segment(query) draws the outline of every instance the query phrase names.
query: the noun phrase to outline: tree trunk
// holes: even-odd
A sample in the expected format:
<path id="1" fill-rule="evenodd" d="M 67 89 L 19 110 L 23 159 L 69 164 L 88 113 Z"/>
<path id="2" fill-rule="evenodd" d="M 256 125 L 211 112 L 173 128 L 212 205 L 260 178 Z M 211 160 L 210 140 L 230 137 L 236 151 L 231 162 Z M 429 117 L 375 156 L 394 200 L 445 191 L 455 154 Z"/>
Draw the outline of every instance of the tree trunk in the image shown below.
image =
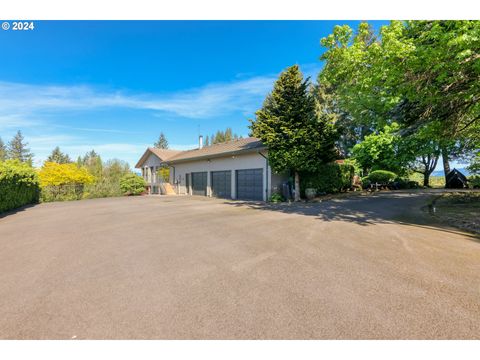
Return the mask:
<path id="1" fill-rule="evenodd" d="M 430 173 L 429 171 L 425 171 L 423 175 L 424 175 L 423 186 L 425 187 L 429 187 L 429 181 Z"/>
<path id="2" fill-rule="evenodd" d="M 294 197 L 294 201 L 300 201 L 300 179 L 299 174 L 296 170 L 295 175 L 295 188 Z"/>
<path id="3" fill-rule="evenodd" d="M 445 149 L 447 148 L 442 148 L 442 157 L 443 165 L 444 169 L 445 181 L 447 181 L 447 175 L 450 171 L 449 159 L 447 150 Z"/>

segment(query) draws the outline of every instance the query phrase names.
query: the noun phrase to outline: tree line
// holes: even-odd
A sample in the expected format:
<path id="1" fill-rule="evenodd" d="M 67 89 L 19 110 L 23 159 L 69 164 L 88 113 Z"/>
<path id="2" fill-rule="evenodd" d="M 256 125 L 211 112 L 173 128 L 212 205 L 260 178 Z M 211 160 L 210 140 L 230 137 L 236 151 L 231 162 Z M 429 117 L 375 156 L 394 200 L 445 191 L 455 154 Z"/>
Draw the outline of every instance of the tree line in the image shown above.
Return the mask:
<path id="1" fill-rule="evenodd" d="M 227 126 L 226 130 L 219 130 L 214 134 L 205 137 L 205 141 L 204 145 L 207 146 L 225 142 L 241 139 L 241 136 L 233 132 L 232 128 L 228 127 Z M 169 149 L 169 143 L 164 133 L 161 132 L 157 141 L 154 142 L 154 147 L 162 149 Z"/>

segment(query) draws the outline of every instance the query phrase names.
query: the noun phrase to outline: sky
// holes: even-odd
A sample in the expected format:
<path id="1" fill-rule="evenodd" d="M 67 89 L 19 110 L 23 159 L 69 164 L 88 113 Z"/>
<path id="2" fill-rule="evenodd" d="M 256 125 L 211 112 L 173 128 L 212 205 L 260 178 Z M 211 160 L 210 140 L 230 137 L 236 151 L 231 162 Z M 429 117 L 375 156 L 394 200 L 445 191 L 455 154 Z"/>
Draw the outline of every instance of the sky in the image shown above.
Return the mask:
<path id="1" fill-rule="evenodd" d="M 197 147 L 199 134 L 206 136 L 230 126 L 236 134 L 247 136 L 249 121 L 260 107 L 279 73 L 288 66 L 299 64 L 304 74 L 315 79 L 322 66 L 319 58 L 323 51 L 318 41 L 332 32 L 334 25 L 345 24 L 356 27 L 359 21 L 36 21 L 34 30 L 24 31 L 0 30 L 0 136 L 6 143 L 20 129 L 35 156 L 34 164 L 39 167 L 56 145 L 75 159 L 93 148 L 105 160 L 115 158 L 125 160 L 133 167 L 148 146 L 152 146 L 161 132 L 165 133 L 171 148 L 188 149 Z M 373 21 L 374 28 L 378 28 L 387 22 Z"/>

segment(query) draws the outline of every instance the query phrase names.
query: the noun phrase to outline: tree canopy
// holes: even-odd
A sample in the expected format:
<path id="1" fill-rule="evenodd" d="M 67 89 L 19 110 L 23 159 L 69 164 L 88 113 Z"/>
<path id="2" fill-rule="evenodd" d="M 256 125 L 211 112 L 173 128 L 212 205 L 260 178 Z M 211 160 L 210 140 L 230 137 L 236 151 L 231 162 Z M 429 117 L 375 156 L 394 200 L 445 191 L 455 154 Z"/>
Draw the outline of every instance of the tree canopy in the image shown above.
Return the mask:
<path id="1" fill-rule="evenodd" d="M 318 80 L 337 112 L 337 116 L 342 115 L 343 129 L 352 129 L 345 134 L 347 147 L 354 142 L 360 142 L 371 133 L 377 133 L 386 125 L 396 122 L 400 125 L 399 134 L 406 137 L 420 133 L 427 134 L 433 142 L 426 146 L 411 148 L 418 150 L 417 157 L 432 165 L 438 160 L 438 149 L 441 153 L 446 173 L 449 169 L 449 160 L 478 147 L 480 132 L 480 21 L 393 21 L 388 25 L 382 27 L 377 35 L 368 23 L 361 23 L 356 31 L 347 26 L 336 26 L 332 34 L 322 39 L 321 44 L 327 49 L 320 58 L 326 62 Z M 415 141 L 415 136 L 409 140 Z"/>

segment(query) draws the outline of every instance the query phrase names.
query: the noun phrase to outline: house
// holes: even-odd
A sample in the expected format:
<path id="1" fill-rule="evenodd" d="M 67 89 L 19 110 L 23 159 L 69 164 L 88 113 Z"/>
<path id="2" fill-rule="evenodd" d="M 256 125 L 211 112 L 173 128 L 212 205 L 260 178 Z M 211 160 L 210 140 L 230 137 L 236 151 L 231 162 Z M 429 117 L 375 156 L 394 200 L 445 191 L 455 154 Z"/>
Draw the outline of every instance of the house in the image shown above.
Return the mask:
<path id="1" fill-rule="evenodd" d="M 160 194 L 162 181 L 156 173 L 162 167 L 169 167 L 169 182 L 175 190 L 176 194 L 185 195 L 199 195 L 231 199 L 252 200 L 261 200 L 265 201 L 275 192 L 280 192 L 283 184 L 288 180 L 288 174 L 278 174 L 273 172 L 268 163 L 268 151 L 259 139 L 252 137 L 239 139 L 203 147 L 203 138 L 199 136 L 199 145 L 197 149 L 183 151 L 148 148 L 135 166 L 140 169 L 147 184 L 149 194 Z"/>

